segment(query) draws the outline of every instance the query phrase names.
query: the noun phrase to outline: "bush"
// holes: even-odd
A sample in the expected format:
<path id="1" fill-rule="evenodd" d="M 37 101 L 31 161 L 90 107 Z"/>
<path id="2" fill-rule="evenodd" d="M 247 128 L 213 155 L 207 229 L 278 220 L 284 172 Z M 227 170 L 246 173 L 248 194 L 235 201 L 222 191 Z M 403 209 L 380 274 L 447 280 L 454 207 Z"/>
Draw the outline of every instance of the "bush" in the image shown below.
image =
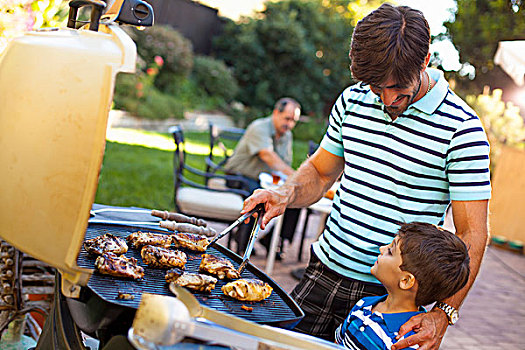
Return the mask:
<path id="1" fill-rule="evenodd" d="M 176 78 L 189 76 L 193 66 L 193 51 L 191 42 L 169 26 L 153 26 L 142 31 L 133 28 L 128 31 L 135 42 L 137 46 L 137 51 L 141 58 L 146 62 L 153 62 L 156 56 L 163 58 L 163 64 L 156 79 L 155 85 L 163 90 L 171 80 Z"/>
<path id="2" fill-rule="evenodd" d="M 115 108 L 125 110 L 136 116 L 151 119 L 158 119 L 175 118 L 182 119 L 184 116 L 184 106 L 175 97 L 161 91 L 154 86 L 154 82 L 162 65 L 154 62 L 146 71 L 146 73 L 140 71 L 135 74 L 118 74 L 116 82 L 114 100 Z"/>
<path id="3" fill-rule="evenodd" d="M 238 85 L 231 71 L 223 62 L 210 57 L 200 56 L 196 56 L 194 59 L 194 64 L 191 77 L 198 87 L 202 88 L 210 96 L 221 98 L 226 102 L 231 102 L 235 97 L 239 89 Z"/>
<path id="4" fill-rule="evenodd" d="M 328 122 L 326 118 L 312 118 L 306 121 L 300 121 L 292 131 L 294 136 L 294 140 L 312 141 L 318 144 L 320 143 L 326 131 L 327 126 L 327 122 Z"/>
<path id="5" fill-rule="evenodd" d="M 139 104 L 139 96 L 137 87 L 139 82 L 138 74 L 119 73 L 116 78 L 114 95 L 113 100 L 115 109 L 125 110 L 135 115 Z"/>
<path id="6" fill-rule="evenodd" d="M 285 0 L 278 2 L 266 2 L 267 9 L 257 17 L 248 19 L 238 24 L 230 22 L 226 25 L 223 34 L 213 42 L 217 57 L 224 60 L 227 65 L 232 67 L 240 88 L 238 100 L 248 106 L 267 111 L 271 110 L 276 100 L 281 97 L 288 96 L 295 98 L 300 102 L 306 114 L 327 114 L 335 97 L 351 82 L 349 70 L 348 48 L 352 27 L 351 22 L 324 1 Z"/>
<path id="7" fill-rule="evenodd" d="M 141 100 L 138 106 L 136 114 L 137 116 L 150 119 L 160 119 L 173 118 L 182 119 L 184 116 L 184 109 L 177 99 L 154 88 Z"/>
<path id="8" fill-rule="evenodd" d="M 524 148 L 525 144 L 525 127 L 523 118 L 521 117 L 519 108 L 510 102 L 506 103 L 501 100 L 502 90 L 496 89 L 491 93 L 487 86 L 481 95 L 475 96 L 471 95 L 467 97 L 467 101 L 480 117 L 486 132 L 491 148 L 490 154 L 491 160 L 491 168 L 493 170 L 501 150 L 501 146 L 505 144 L 507 146 Z"/>

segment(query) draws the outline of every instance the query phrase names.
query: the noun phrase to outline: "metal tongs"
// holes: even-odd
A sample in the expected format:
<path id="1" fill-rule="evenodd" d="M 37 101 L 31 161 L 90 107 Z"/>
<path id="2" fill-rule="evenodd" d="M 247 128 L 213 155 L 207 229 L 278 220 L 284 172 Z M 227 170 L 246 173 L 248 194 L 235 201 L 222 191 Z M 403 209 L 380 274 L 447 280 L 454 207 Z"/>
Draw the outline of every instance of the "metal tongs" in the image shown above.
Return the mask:
<path id="1" fill-rule="evenodd" d="M 253 250 L 254 244 L 261 226 L 262 218 L 265 213 L 265 209 L 264 204 L 258 204 L 255 208 L 248 212 L 243 215 L 234 222 L 220 233 L 210 242 L 208 246 L 210 246 L 229 233 L 248 218 L 257 213 L 257 217 L 251 233 L 249 239 L 242 261 L 237 271 L 238 271 L 239 275 L 243 270 L 249 259 Z"/>

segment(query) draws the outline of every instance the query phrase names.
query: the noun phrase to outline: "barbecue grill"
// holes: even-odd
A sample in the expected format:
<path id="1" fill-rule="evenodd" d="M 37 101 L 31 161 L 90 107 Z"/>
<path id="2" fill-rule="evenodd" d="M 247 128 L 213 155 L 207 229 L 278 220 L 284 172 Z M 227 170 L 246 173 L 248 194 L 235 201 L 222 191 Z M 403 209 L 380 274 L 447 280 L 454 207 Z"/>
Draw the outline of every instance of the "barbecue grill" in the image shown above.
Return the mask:
<path id="1" fill-rule="evenodd" d="M 269 298 L 261 302 L 243 302 L 224 296 L 220 288 L 229 281 L 219 280 L 211 293 L 194 293 L 195 297 L 203 304 L 211 308 L 241 317 L 248 320 L 259 323 L 289 328 L 294 326 L 304 314 L 301 310 L 280 286 L 253 265 L 247 264 L 248 268 L 242 272 L 241 278 L 257 278 L 270 284 L 274 290 Z M 125 308 L 137 309 L 143 292 L 161 295 L 172 295 L 165 281 L 166 269 L 152 268 L 142 263 L 139 249 L 130 248 L 126 256 L 136 258 L 139 263 L 145 270 L 145 277 L 140 281 L 132 281 L 110 276 L 94 273 L 87 285 L 90 293 L 99 297 L 106 303 L 108 308 L 120 309 Z M 130 234 L 139 230 L 159 233 L 160 231 L 145 228 L 112 226 L 106 225 L 90 225 L 86 233 L 86 240 L 107 233 L 123 238 Z M 241 257 L 220 245 L 215 245 L 207 249 L 206 253 L 229 259 L 237 268 L 241 261 Z M 180 249 L 187 255 L 188 259 L 184 270 L 188 272 L 198 272 L 202 253 L 195 252 L 185 249 Z M 94 266 L 95 257 L 82 249 L 77 260 L 80 267 L 90 268 Z M 119 292 L 133 296 L 131 300 L 118 299 Z M 243 304 L 254 308 L 251 312 L 242 309 Z"/>
<path id="2" fill-rule="evenodd" d="M 189 303 L 196 299 L 201 306 L 209 308 L 221 324 L 198 324 L 216 334 L 234 334 L 220 331 L 226 326 L 237 331 L 236 337 L 272 342 L 269 338 L 278 335 L 273 344 L 284 344 L 280 348 L 330 349 L 332 345 L 293 333 L 277 332 L 271 326 L 291 328 L 303 317 L 302 311 L 276 283 L 253 265 L 247 264 L 241 277 L 261 279 L 273 286 L 273 294 L 267 299 L 259 303 L 240 302 L 220 294 L 220 287 L 226 282 L 220 281 L 213 292 L 173 297 L 164 279 L 165 270 L 145 267 L 145 277 L 137 282 L 93 273 L 94 259 L 81 247 L 85 240 L 109 232 L 121 238 L 136 230 L 167 232 L 150 227 L 89 223 L 105 146 L 105 134 L 116 72 L 134 72 L 136 56 L 136 44 L 118 27 L 117 22 L 144 26 L 153 24 L 153 12 L 150 5 L 140 0 L 71 0 L 68 28 L 32 32 L 13 40 L 0 57 L 0 131 L 0 163 L 6 165 L 0 175 L 0 237 L 18 249 L 56 268 L 55 301 L 38 342 L 37 349 L 85 349 L 82 332 L 99 340 L 99 349 L 134 349 L 126 339 L 134 339 L 134 346 L 143 347 L 134 335 L 143 330 L 131 328 L 135 317 L 143 307 L 141 300 L 160 295 L 174 301 Z M 209 253 L 230 259 L 238 267 L 242 257 L 221 246 L 214 244 Z M 78 30 L 77 12 L 83 6 L 91 6 L 91 20 Z M 186 271 L 195 272 L 200 261 L 199 254 L 186 251 L 189 258 Z M 126 255 L 136 257 L 142 265 L 139 251 L 131 248 Z M 195 317 L 194 324 L 180 323 L 173 327 L 196 326 L 198 321 Z M 133 299 L 118 299 L 119 293 L 129 294 Z M 228 339 L 225 335 L 216 342 L 228 345 Z M 254 308 L 249 313 L 243 305 Z M 176 309 L 167 308 L 168 314 Z"/>

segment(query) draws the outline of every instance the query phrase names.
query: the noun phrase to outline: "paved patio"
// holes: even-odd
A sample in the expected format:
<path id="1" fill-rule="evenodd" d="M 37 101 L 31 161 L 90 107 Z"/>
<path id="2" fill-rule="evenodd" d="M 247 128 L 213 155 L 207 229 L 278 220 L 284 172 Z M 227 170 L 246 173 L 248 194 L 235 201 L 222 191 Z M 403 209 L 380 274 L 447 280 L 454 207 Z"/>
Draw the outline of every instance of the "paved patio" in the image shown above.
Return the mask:
<path id="1" fill-rule="evenodd" d="M 460 319 L 455 326 L 449 327 L 441 346 L 442 350 L 471 350 L 508 349 L 525 349 L 525 256 L 497 248 L 489 245 L 477 279 L 460 311 Z M 297 261 L 300 232 L 296 232 L 295 241 L 285 248 L 286 255 L 282 261 L 276 261 L 271 277 L 288 292 L 292 290 L 298 281 L 291 276 L 291 270 L 306 266 L 310 254 L 309 247 L 314 240 L 319 222 L 319 218 L 314 214 L 309 223 L 309 230 L 306 239 L 302 262 Z M 257 255 L 251 259 L 256 266 L 264 270 L 266 263 L 266 250 L 256 242 L 255 248 Z M 216 229 L 223 229 L 225 225 L 212 223 Z M 298 230 L 302 229 L 302 223 L 298 223 Z"/>

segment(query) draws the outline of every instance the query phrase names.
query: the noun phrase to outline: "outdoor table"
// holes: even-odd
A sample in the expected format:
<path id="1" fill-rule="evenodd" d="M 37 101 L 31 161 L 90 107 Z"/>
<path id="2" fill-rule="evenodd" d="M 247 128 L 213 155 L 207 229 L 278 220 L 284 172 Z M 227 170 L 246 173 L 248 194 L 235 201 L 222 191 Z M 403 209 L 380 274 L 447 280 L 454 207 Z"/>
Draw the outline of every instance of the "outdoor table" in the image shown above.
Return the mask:
<path id="1" fill-rule="evenodd" d="M 283 221 L 284 215 L 279 215 L 276 219 L 275 225 L 272 236 L 268 253 L 265 271 L 268 275 L 272 273 L 275 261 L 275 256 L 279 239 L 281 232 Z M 327 215 L 331 212 L 332 202 L 333 201 L 323 196 L 320 200 L 312 204 L 307 208 L 300 209 L 305 213 L 307 209 L 323 213 L 323 214 Z M 264 176 L 260 176 L 261 187 L 265 189 L 271 189 L 276 188 L 283 183 L 274 184 L 272 180 L 272 176 L 268 174 L 264 175 L 260 174 Z"/>

